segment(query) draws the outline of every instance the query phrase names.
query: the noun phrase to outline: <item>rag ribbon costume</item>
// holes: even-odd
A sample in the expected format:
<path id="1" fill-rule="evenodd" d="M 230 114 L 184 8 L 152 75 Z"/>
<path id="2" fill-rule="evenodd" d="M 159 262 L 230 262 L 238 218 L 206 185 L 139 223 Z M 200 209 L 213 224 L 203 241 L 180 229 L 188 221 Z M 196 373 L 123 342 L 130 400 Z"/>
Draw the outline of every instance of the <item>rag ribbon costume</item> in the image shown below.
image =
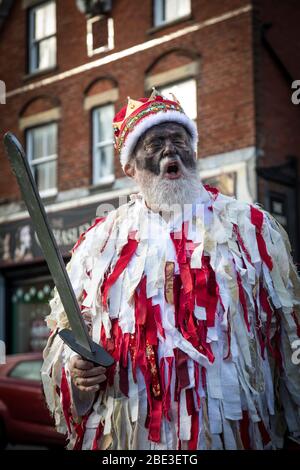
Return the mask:
<path id="1" fill-rule="evenodd" d="M 296 438 L 300 436 L 300 369 L 295 347 L 300 336 L 300 282 L 291 258 L 288 238 L 281 226 L 268 214 L 255 205 L 251 205 L 221 194 L 214 188 L 202 187 L 198 198 L 181 213 L 175 213 L 168 222 L 158 213 L 150 210 L 141 194 L 132 195 L 130 202 L 109 213 L 106 218 L 98 218 L 90 229 L 81 236 L 74 248 L 68 270 L 83 315 L 93 340 L 101 344 L 116 360 L 107 371 L 107 380 L 96 394 L 80 392 L 71 380 L 68 362 L 73 353 L 58 336 L 57 331 L 69 325 L 57 292 L 51 302 L 51 312 L 47 319 L 51 332 L 44 354 L 42 377 L 46 399 L 59 431 L 68 434 L 70 449 L 190 449 L 256 449 L 281 448 L 285 433 Z M 189 131 L 196 146 L 197 139 L 194 124 L 185 116 L 178 102 L 155 96 L 147 100 L 131 101 L 115 118 L 115 133 L 123 167 L 139 136 L 150 126 L 168 120 L 182 123 Z"/>

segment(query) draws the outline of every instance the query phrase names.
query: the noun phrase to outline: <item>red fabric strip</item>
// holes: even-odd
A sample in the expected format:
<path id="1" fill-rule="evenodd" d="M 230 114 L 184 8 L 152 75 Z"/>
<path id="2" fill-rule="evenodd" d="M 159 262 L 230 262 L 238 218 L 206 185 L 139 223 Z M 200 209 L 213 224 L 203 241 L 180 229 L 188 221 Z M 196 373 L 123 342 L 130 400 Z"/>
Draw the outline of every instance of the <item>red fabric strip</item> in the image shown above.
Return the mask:
<path id="1" fill-rule="evenodd" d="M 128 370 L 128 366 L 124 367 L 120 361 L 119 366 L 119 387 L 122 393 L 127 397 L 128 397 L 129 389 Z"/>
<path id="2" fill-rule="evenodd" d="M 245 254 L 247 261 L 252 264 L 251 256 L 250 255 L 245 245 L 240 233 L 238 226 L 235 224 L 233 224 L 233 231 L 235 234 L 237 238 L 238 243 L 241 248 Z"/>
<path id="3" fill-rule="evenodd" d="M 206 290 L 207 275 L 207 271 L 204 267 L 200 269 L 195 269 L 196 285 L 195 284 L 196 296 L 196 302 L 198 306 L 202 307 L 206 307 L 206 297 L 204 294 Z"/>
<path id="4" fill-rule="evenodd" d="M 197 305 L 206 308 L 207 322 L 207 327 L 213 327 L 215 324 L 215 320 L 216 312 L 218 301 L 218 286 L 217 286 L 215 274 L 210 264 L 210 256 L 202 256 L 202 269 L 195 269 L 195 275 L 196 281 L 195 285 L 196 297 L 196 301 Z"/>
<path id="5" fill-rule="evenodd" d="M 136 324 L 139 325 L 145 325 L 147 316 L 147 305 L 146 284 L 147 279 L 145 275 L 141 280 L 135 294 L 135 310 Z"/>
<path id="6" fill-rule="evenodd" d="M 272 270 L 273 266 L 272 258 L 268 254 L 265 241 L 262 235 L 263 217 L 263 212 L 252 206 L 250 207 L 251 217 L 251 222 L 256 228 L 256 235 L 258 248 L 261 258 L 265 263 L 270 271 Z"/>
<path id="7" fill-rule="evenodd" d="M 219 194 L 219 190 L 218 189 L 207 184 L 205 184 L 204 187 L 213 197 L 214 201 L 218 196 Z"/>
<path id="8" fill-rule="evenodd" d="M 268 295 L 261 283 L 259 293 L 260 303 L 263 310 L 267 315 L 266 330 L 267 343 L 271 353 L 274 358 L 274 351 L 272 346 L 270 342 L 270 334 L 271 324 L 273 313 L 273 311 L 269 303 L 268 299 Z"/>
<path id="9" fill-rule="evenodd" d="M 189 311 L 188 319 L 187 323 L 186 328 L 188 335 L 189 338 L 188 339 L 193 346 L 198 349 L 199 345 L 199 339 L 197 331 L 197 327 L 196 320 L 195 318 L 192 310 Z"/>
<path id="10" fill-rule="evenodd" d="M 119 385 L 120 389 L 124 395 L 128 397 L 129 388 L 128 369 L 128 352 L 129 348 L 130 334 L 126 332 L 123 336 L 122 349 L 121 354 L 121 358 L 119 364 L 119 376 L 120 380 Z"/>
<path id="11" fill-rule="evenodd" d="M 74 252 L 82 242 L 85 238 L 86 233 L 88 232 L 98 224 L 103 222 L 105 219 L 105 217 L 99 217 L 101 218 L 96 218 L 93 224 L 85 231 L 81 234 L 78 240 L 72 249 L 72 253 L 74 253 Z"/>
<path id="12" fill-rule="evenodd" d="M 197 330 L 198 328 L 198 335 L 200 342 L 200 346 L 199 344 L 198 350 L 207 357 L 210 363 L 213 363 L 215 359 L 213 352 L 212 352 L 210 344 L 206 342 L 207 334 L 207 330 L 206 321 L 202 320 L 199 320 Z"/>
<path id="13" fill-rule="evenodd" d="M 161 424 L 162 418 L 162 401 L 157 399 L 153 398 L 152 403 L 152 407 L 149 425 L 149 431 L 148 438 L 152 441 L 158 443 L 160 442 Z"/>
<path id="14" fill-rule="evenodd" d="M 182 281 L 183 286 L 185 293 L 188 293 L 192 291 L 193 289 L 193 284 L 191 272 L 190 267 L 188 263 L 181 263 L 183 264 L 179 264 L 180 273 Z"/>
<path id="15" fill-rule="evenodd" d="M 101 423 L 100 422 L 96 431 L 94 439 L 92 445 L 92 449 L 93 451 L 98 450 L 98 442 L 102 436 L 104 428 L 103 424 Z"/>
<path id="16" fill-rule="evenodd" d="M 175 361 L 175 367 L 177 372 L 178 386 L 178 394 L 182 388 L 186 388 L 190 384 L 187 364 L 188 358 L 187 354 L 177 348 L 174 349 Z"/>
<path id="17" fill-rule="evenodd" d="M 63 412 L 68 429 L 69 433 L 71 433 L 71 408 L 70 410 L 71 404 L 71 397 L 68 383 L 66 375 L 65 369 L 63 366 L 62 371 L 60 388 L 61 392 L 61 399 Z"/>
<path id="18" fill-rule="evenodd" d="M 131 358 L 132 368 L 132 373 L 134 382 L 137 383 L 137 377 L 136 372 L 137 364 L 136 355 L 137 357 L 136 350 L 136 333 L 130 335 L 129 349 Z"/>
<path id="19" fill-rule="evenodd" d="M 270 436 L 266 429 L 264 424 L 263 421 L 259 421 L 258 424 L 259 429 L 262 439 L 263 445 L 266 446 L 271 440 Z"/>
<path id="20" fill-rule="evenodd" d="M 249 433 L 249 418 L 248 413 L 247 411 L 243 411 L 243 417 L 241 421 L 240 422 L 240 429 L 241 439 L 245 450 L 251 450 L 250 438 Z"/>
<path id="21" fill-rule="evenodd" d="M 194 404 L 193 390 L 190 388 L 191 389 L 186 389 L 186 405 L 188 416 L 192 416 L 193 413 L 195 409 Z"/>
<path id="22" fill-rule="evenodd" d="M 157 330 L 157 324 L 155 320 L 155 309 L 152 305 L 152 301 L 151 298 L 147 300 L 147 315 L 145 329 L 146 327 L 146 341 L 151 345 L 155 345 L 155 347 L 158 343 Z M 159 309 L 159 305 L 155 306 Z"/>
<path id="23" fill-rule="evenodd" d="M 180 300 L 181 296 L 180 294 L 182 285 L 180 275 L 175 275 L 174 278 L 173 290 L 174 294 L 174 299 L 175 319 L 175 327 L 178 328 L 178 321 L 180 306 Z"/>
<path id="24" fill-rule="evenodd" d="M 165 339 L 165 335 L 164 330 L 162 324 L 161 314 L 160 305 L 154 305 L 153 308 L 154 318 L 156 323 L 157 329 L 161 336 L 161 337 Z"/>
<path id="25" fill-rule="evenodd" d="M 129 333 L 125 333 L 123 336 L 122 353 L 122 363 L 124 367 L 127 367 L 128 363 L 128 354 L 130 338 L 130 334 Z"/>
<path id="26" fill-rule="evenodd" d="M 74 423 L 74 427 L 76 435 L 77 435 L 76 440 L 74 445 L 73 450 L 81 450 L 82 448 L 83 441 L 84 435 L 86 428 L 86 424 L 89 417 L 92 411 L 92 409 L 90 412 L 85 415 L 80 423 Z"/>
<path id="27" fill-rule="evenodd" d="M 102 347 L 106 349 L 107 345 L 107 342 L 105 329 L 103 324 L 101 325 L 100 338 L 100 343 L 102 346 Z"/>
<path id="28" fill-rule="evenodd" d="M 217 304 L 218 303 L 217 286 L 216 281 L 215 274 L 210 265 L 209 266 L 209 276 L 207 286 L 207 304 L 206 308 L 207 318 L 207 327 L 213 327 L 215 324 L 215 320 Z"/>
<path id="29" fill-rule="evenodd" d="M 187 239 L 186 235 L 188 232 L 188 222 L 184 222 L 182 225 L 182 228 L 180 232 L 172 232 L 170 235 L 174 245 L 176 251 L 177 259 L 179 265 L 179 269 L 182 283 L 185 293 L 190 293 L 193 289 L 193 282 L 189 263 L 191 255 L 195 247 L 194 243 Z"/>
<path id="30" fill-rule="evenodd" d="M 138 245 L 138 241 L 132 238 L 128 238 L 127 244 L 122 248 L 120 256 L 115 266 L 113 271 L 107 278 L 104 282 L 102 288 L 102 302 L 105 307 L 107 305 L 107 301 L 109 290 L 127 266 L 136 250 Z"/>
<path id="31" fill-rule="evenodd" d="M 171 388 L 172 373 L 173 367 L 174 357 L 168 357 L 166 358 L 165 358 L 168 364 L 168 380 L 163 398 L 163 408 L 164 414 L 167 420 L 171 422 L 171 418 L 169 414 L 169 413 L 171 402 L 171 392 L 170 394 Z"/>

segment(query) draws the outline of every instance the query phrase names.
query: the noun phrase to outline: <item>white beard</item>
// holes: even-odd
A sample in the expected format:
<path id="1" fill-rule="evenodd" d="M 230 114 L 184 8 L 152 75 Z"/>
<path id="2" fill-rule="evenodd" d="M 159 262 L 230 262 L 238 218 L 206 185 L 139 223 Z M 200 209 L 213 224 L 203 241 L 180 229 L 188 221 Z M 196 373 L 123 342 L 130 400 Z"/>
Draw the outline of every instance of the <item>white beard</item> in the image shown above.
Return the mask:
<path id="1" fill-rule="evenodd" d="M 165 212 L 170 212 L 175 213 L 182 210 L 185 205 L 189 205 L 195 202 L 201 195 L 203 190 L 203 186 L 200 177 L 197 173 L 197 169 L 187 169 L 184 165 L 180 164 L 182 175 L 179 179 L 168 179 L 162 177 L 162 172 L 157 176 L 145 170 L 136 172 L 136 180 L 140 187 L 141 192 L 145 199 L 147 206 L 156 212 L 160 211 Z"/>

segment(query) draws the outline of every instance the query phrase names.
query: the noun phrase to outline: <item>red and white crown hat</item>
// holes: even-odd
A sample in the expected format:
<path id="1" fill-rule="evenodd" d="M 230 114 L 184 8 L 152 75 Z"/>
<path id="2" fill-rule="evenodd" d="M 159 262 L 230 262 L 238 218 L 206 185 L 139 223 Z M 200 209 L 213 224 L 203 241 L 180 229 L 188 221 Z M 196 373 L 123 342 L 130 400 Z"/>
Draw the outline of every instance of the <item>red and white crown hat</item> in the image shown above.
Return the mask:
<path id="1" fill-rule="evenodd" d="M 114 118 L 113 123 L 115 143 L 115 147 L 119 153 L 121 164 L 124 170 L 125 165 L 129 160 L 133 150 L 140 136 L 153 126 L 165 122 L 175 122 L 183 125 L 190 134 L 192 139 L 194 150 L 197 150 L 198 136 L 197 128 L 195 122 L 186 115 L 178 100 L 172 94 L 173 101 L 159 95 L 154 88 L 150 98 L 141 98 L 138 100 L 134 100 L 128 97 L 128 103 L 118 112 Z"/>

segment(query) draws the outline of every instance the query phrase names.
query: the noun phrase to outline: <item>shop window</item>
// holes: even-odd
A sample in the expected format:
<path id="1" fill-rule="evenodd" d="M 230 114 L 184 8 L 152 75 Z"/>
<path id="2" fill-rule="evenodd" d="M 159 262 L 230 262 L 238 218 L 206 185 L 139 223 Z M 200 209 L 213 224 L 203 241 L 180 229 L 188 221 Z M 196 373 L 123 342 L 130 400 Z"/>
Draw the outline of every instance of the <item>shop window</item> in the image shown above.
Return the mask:
<path id="1" fill-rule="evenodd" d="M 114 106 L 111 104 L 93 108 L 92 113 L 93 141 L 93 184 L 112 182 L 114 178 L 114 158 L 113 135 L 113 129 L 111 124 L 114 116 Z"/>
<path id="2" fill-rule="evenodd" d="M 191 13 L 191 0 L 154 0 L 154 26 L 160 26 L 186 16 Z"/>
<path id="3" fill-rule="evenodd" d="M 48 1 L 37 6 L 30 8 L 29 13 L 29 72 L 32 73 L 53 67 L 56 65 L 56 5 L 55 1 Z"/>
<path id="4" fill-rule="evenodd" d="M 46 344 L 50 332 L 45 322 L 45 318 L 50 312 L 49 301 L 53 294 L 53 282 L 49 280 L 44 282 L 32 281 L 32 283 L 20 283 L 13 288 L 11 297 L 12 309 L 11 338 L 12 346 L 11 348 L 13 353 L 20 353 L 42 351 Z"/>
<path id="5" fill-rule="evenodd" d="M 26 130 L 26 146 L 28 159 L 37 185 L 41 196 L 44 197 L 55 195 L 57 192 L 57 123 L 51 123 Z"/>
<path id="6" fill-rule="evenodd" d="M 237 172 L 226 172 L 208 177 L 202 179 L 202 183 L 216 188 L 224 195 L 237 197 Z"/>
<path id="7" fill-rule="evenodd" d="M 173 99 L 172 94 L 177 98 L 184 110 L 187 115 L 192 119 L 196 121 L 197 117 L 197 96 L 196 79 L 189 79 L 175 83 L 158 87 L 159 92 L 163 94 L 167 98 Z"/>

